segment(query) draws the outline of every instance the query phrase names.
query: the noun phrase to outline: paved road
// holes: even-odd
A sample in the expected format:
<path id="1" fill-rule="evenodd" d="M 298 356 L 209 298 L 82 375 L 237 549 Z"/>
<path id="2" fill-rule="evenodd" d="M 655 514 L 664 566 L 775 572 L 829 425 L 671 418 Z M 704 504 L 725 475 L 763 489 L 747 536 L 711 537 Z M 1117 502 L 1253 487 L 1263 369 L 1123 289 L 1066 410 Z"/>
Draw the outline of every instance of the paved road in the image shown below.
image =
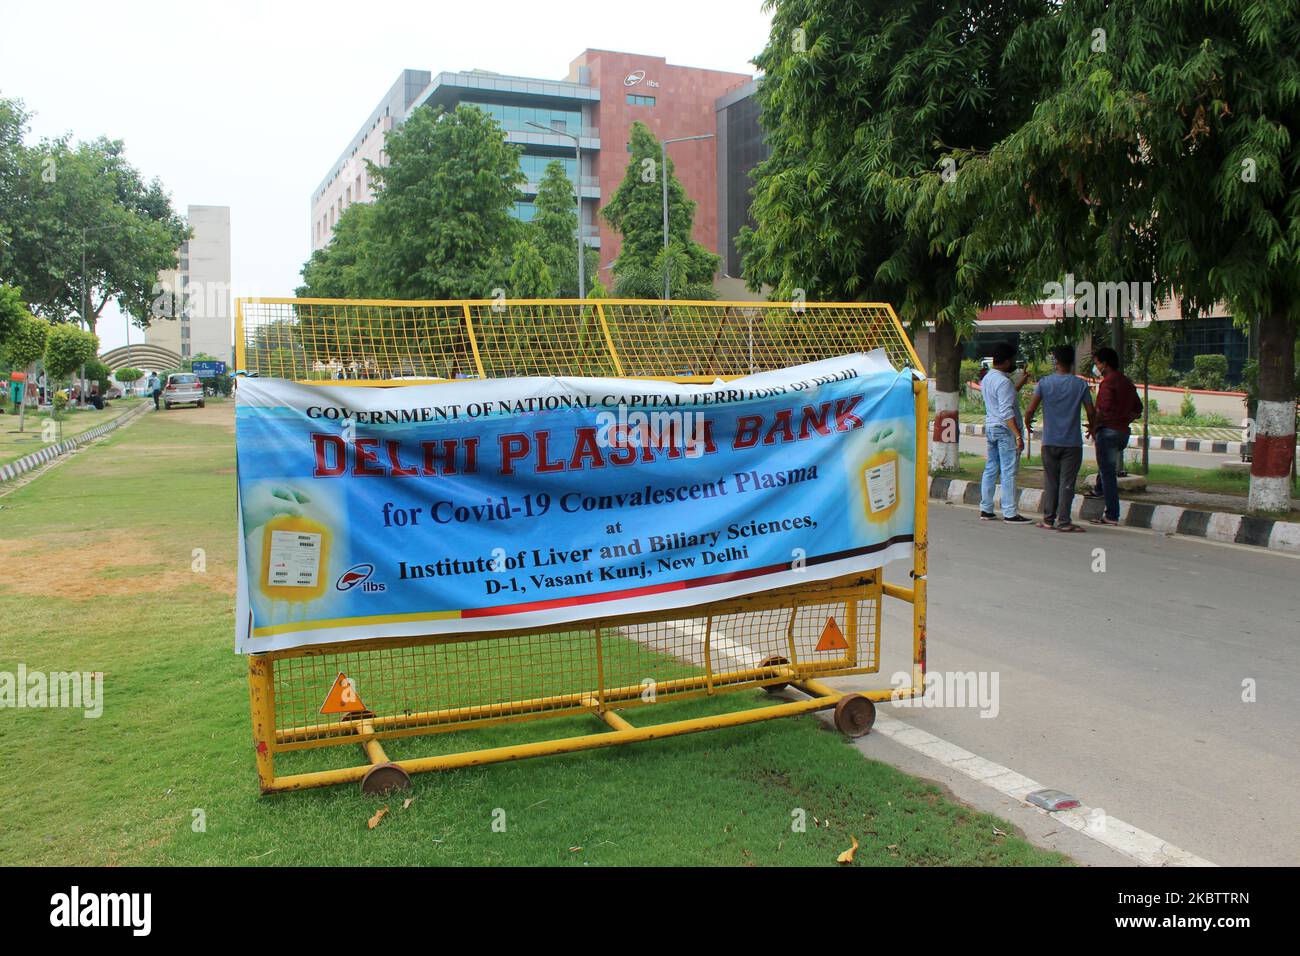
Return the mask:
<path id="1" fill-rule="evenodd" d="M 1024 526 L 980 523 L 974 509 L 936 504 L 931 509 L 929 656 L 931 671 L 998 671 L 1000 696 L 998 716 L 982 719 L 976 709 L 882 707 L 884 712 L 1045 784 L 1072 792 L 1087 804 L 1219 864 L 1300 864 L 1300 558 L 1126 529 L 1089 529 L 1089 534 L 1068 536 Z M 911 608 L 890 599 L 887 604 L 881 676 L 907 669 Z M 1257 703 L 1242 702 L 1242 681 L 1256 680 Z M 1105 548 L 1106 573 L 1091 571 L 1096 547 Z M 883 685 L 877 678 L 844 678 L 842 685 Z M 904 582 L 907 568 L 895 564 L 886 577 Z"/>

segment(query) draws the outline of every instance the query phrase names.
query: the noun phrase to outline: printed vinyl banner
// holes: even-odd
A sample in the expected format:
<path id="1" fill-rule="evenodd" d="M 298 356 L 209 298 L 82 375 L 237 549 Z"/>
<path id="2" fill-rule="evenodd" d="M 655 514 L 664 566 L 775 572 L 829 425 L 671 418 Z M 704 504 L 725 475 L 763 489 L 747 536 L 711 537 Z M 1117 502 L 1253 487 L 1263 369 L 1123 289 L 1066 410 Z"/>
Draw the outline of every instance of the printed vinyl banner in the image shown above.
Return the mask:
<path id="1" fill-rule="evenodd" d="M 527 378 L 399 387 L 318 386 L 255 378 L 241 379 L 236 396 L 241 549 L 237 650 L 246 653 L 348 640 L 527 627 L 623 613 L 685 606 L 870 569 L 907 554 L 913 537 L 916 477 L 913 372 L 894 369 L 875 351 L 704 386 L 602 378 Z"/>

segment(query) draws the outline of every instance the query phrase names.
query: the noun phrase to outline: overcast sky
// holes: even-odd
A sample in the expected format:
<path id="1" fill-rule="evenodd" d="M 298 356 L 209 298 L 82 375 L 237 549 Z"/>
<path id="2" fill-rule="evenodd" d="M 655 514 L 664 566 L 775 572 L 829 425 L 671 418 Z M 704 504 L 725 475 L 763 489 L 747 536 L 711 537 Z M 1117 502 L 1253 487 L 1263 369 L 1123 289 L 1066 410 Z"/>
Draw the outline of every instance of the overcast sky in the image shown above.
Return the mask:
<path id="1" fill-rule="evenodd" d="M 182 215 L 188 205 L 229 205 L 232 219 L 232 282 L 238 295 L 290 296 L 310 250 L 310 194 L 403 68 L 449 70 L 478 68 L 527 76 L 561 79 L 574 57 L 589 46 L 666 57 L 669 63 L 753 73 L 752 59 L 765 45 L 770 20 L 758 0 L 456 0 L 353 2 L 193 2 L 154 0 L 43 1 L 5 4 L 0 42 L 0 95 L 22 99 L 33 118 L 31 138 L 71 133 L 79 140 L 104 135 L 125 140 L 129 160 L 148 176 L 160 176 Z M 107 311 L 99 330 L 104 349 L 125 343 L 124 322 L 110 320 Z"/>

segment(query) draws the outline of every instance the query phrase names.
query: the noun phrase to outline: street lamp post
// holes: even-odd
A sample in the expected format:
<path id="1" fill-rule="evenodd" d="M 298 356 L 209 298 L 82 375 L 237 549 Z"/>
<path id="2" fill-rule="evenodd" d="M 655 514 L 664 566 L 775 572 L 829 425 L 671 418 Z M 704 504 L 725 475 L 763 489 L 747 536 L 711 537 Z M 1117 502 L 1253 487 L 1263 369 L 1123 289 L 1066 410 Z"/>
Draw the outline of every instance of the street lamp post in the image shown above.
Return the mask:
<path id="1" fill-rule="evenodd" d="M 659 173 L 662 185 L 663 235 L 664 263 L 664 291 L 663 298 L 666 303 L 670 298 L 670 267 L 668 254 L 669 244 L 668 191 L 667 154 L 668 144 L 713 138 L 714 134 L 696 135 L 661 140 L 661 161 Z"/>
<path id="2" fill-rule="evenodd" d="M 581 181 L 582 175 L 580 136 L 552 127 L 548 127 L 532 121 L 526 121 L 527 125 L 534 127 L 545 132 L 560 135 L 573 140 L 575 148 L 576 168 L 576 177 L 575 188 L 577 212 L 577 249 L 578 259 L 577 268 L 579 299 L 586 299 L 585 280 L 585 262 L 583 234 Z"/>

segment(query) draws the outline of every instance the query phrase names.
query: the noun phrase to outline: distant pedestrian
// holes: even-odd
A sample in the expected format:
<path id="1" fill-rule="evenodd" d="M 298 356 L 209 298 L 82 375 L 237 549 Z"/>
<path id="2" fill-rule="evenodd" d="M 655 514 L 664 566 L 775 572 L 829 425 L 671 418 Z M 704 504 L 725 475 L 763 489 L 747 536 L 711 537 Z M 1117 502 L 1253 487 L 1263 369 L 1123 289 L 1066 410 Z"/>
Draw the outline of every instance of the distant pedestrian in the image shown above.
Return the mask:
<path id="1" fill-rule="evenodd" d="M 160 409 L 160 398 L 162 390 L 162 384 L 160 379 L 156 372 L 152 372 L 149 377 L 146 388 L 153 399 L 155 410 Z"/>
<path id="2" fill-rule="evenodd" d="M 1011 523 L 1028 523 L 1028 519 L 1018 514 L 1018 494 L 1016 484 L 1019 456 L 1025 447 L 1016 387 L 1009 376 L 1014 367 L 1014 349 L 1009 343 L 998 343 L 992 350 L 992 367 L 982 380 L 981 387 L 986 409 L 985 432 L 987 444 L 987 459 L 981 485 L 980 520 L 997 520 L 993 510 L 995 489 L 1001 482 L 1003 521 Z"/>
<path id="3" fill-rule="evenodd" d="M 1073 346 L 1063 345 L 1051 349 L 1055 364 L 1055 371 L 1038 382 L 1025 413 L 1025 421 L 1031 425 L 1039 405 L 1043 406 L 1044 420 L 1041 453 L 1044 472 L 1043 507 L 1044 516 L 1037 527 L 1079 534 L 1085 530 L 1072 522 L 1072 504 L 1083 452 L 1080 424 L 1080 407 L 1086 411 L 1089 435 L 1093 432 L 1094 408 L 1088 384 L 1074 373 L 1075 353 Z"/>
<path id="4" fill-rule="evenodd" d="M 1118 369 L 1119 359 L 1115 349 L 1103 346 L 1094 352 L 1095 373 L 1102 378 L 1097 391 L 1094 437 L 1099 474 L 1098 478 L 1105 501 L 1104 516 L 1093 520 L 1093 524 L 1116 525 L 1119 519 L 1118 472 L 1130 437 L 1130 425 L 1142 415 L 1143 406 L 1134 384 Z"/>

